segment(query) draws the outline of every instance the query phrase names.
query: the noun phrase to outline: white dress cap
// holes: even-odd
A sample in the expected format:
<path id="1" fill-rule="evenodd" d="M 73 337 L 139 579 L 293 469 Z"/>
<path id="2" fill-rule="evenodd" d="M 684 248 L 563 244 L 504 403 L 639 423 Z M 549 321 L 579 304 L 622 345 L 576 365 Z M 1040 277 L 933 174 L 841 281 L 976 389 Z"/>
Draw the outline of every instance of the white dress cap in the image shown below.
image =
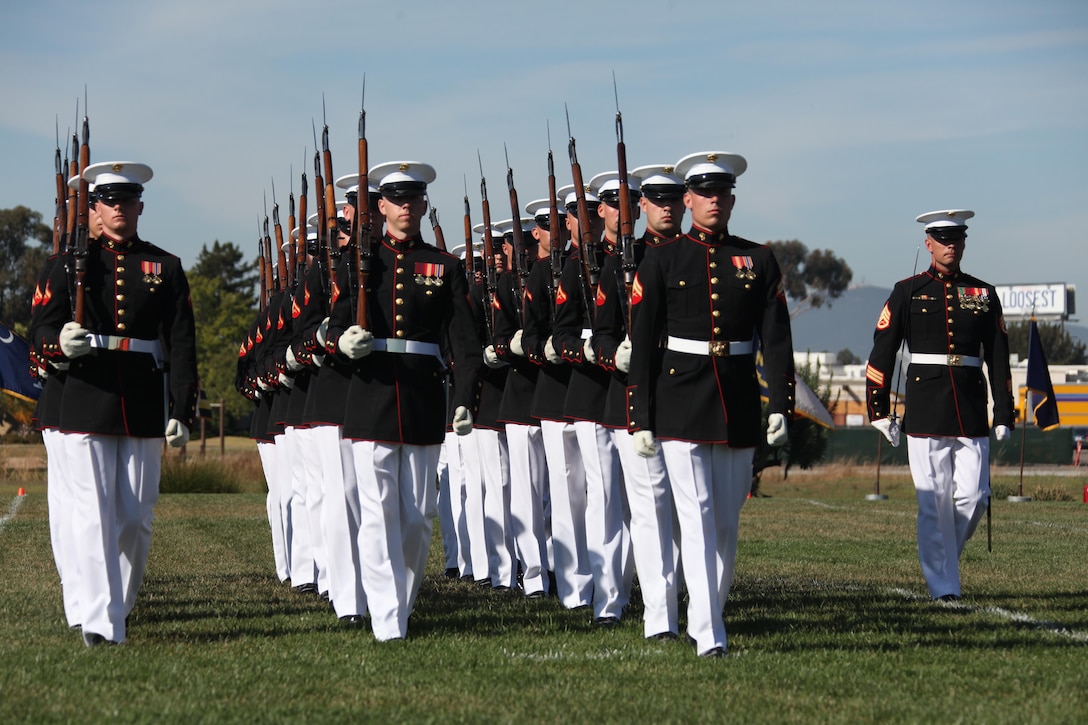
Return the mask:
<path id="1" fill-rule="evenodd" d="M 674 173 L 683 178 L 689 188 L 733 188 L 736 178 L 747 170 L 747 161 L 740 155 L 722 151 L 697 152 L 684 157 L 674 165 Z"/>

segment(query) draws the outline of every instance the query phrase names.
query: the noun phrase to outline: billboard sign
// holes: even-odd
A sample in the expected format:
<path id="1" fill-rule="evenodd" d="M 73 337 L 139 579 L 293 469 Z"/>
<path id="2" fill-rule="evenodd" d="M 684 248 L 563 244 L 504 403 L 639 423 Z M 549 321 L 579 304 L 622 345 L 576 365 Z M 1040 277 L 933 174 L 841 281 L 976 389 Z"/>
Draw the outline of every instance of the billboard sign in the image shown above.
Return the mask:
<path id="1" fill-rule="evenodd" d="M 1067 313 L 1067 302 L 1066 285 L 1062 283 L 1047 284 L 997 285 L 995 287 L 1005 316 L 1010 318 L 1021 317 L 1028 318 L 1033 314 L 1039 317 L 1065 317 Z"/>

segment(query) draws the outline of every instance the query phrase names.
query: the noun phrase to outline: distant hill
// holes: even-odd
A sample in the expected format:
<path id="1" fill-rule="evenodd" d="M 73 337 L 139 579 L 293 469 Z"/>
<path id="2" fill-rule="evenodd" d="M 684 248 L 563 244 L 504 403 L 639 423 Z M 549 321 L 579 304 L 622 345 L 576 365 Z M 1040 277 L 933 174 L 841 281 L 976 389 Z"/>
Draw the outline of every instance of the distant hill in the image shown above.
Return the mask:
<path id="1" fill-rule="evenodd" d="M 891 292 L 890 288 L 866 286 L 849 289 L 837 299 L 832 301 L 832 305 L 806 311 L 792 320 L 793 344 L 795 351 L 827 352 L 836 353 L 847 348 L 863 361 L 868 355 L 872 346 L 872 336 L 881 308 Z M 1072 336 L 1088 343 L 1088 326 L 1067 323 L 1066 329 Z"/>

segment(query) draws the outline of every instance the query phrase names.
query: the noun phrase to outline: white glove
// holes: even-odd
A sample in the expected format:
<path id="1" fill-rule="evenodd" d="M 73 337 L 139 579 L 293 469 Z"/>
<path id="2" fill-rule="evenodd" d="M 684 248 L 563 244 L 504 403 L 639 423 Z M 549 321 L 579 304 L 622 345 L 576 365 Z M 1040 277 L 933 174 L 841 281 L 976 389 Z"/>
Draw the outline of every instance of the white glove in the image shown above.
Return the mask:
<path id="1" fill-rule="evenodd" d="M 597 364 L 597 357 L 592 345 L 592 338 L 584 340 L 583 345 L 583 354 L 585 361 L 591 364 Z"/>
<path id="2" fill-rule="evenodd" d="M 257 377 L 257 384 L 260 390 L 266 393 L 272 391 L 273 388 L 261 377 Z"/>
<path id="3" fill-rule="evenodd" d="M 632 346 L 629 338 L 625 338 L 618 346 L 615 355 L 615 364 L 617 369 L 625 373 L 629 372 L 630 368 L 631 354 Z"/>
<path id="4" fill-rule="evenodd" d="M 296 372 L 303 369 L 304 365 L 297 361 L 296 357 L 293 352 L 292 346 L 288 345 L 286 349 L 286 364 L 289 371 Z"/>
<path id="5" fill-rule="evenodd" d="M 315 367 L 319 368 L 323 365 L 324 355 L 315 354 L 310 357 Z"/>
<path id="6" fill-rule="evenodd" d="M 348 327 L 340 337 L 338 343 L 339 351 L 352 360 L 357 360 L 373 352 L 373 334 L 356 324 Z"/>
<path id="7" fill-rule="evenodd" d="M 473 420 L 471 412 L 464 406 L 459 406 L 455 409 L 452 424 L 452 428 L 455 433 L 460 436 L 466 435 L 472 431 Z"/>
<path id="8" fill-rule="evenodd" d="M 165 431 L 165 436 L 167 444 L 174 448 L 180 448 L 188 442 L 190 435 L 188 427 L 177 419 L 171 418 L 168 422 Z"/>
<path id="9" fill-rule="evenodd" d="M 870 422 L 872 426 L 881 432 L 893 447 L 898 447 L 900 440 L 900 428 L 897 422 L 888 417 Z"/>
<path id="10" fill-rule="evenodd" d="M 658 444 L 655 439 L 652 431 L 644 430 L 633 432 L 633 441 L 635 450 L 638 455 L 645 458 L 652 458 L 658 453 Z"/>
<path id="11" fill-rule="evenodd" d="M 70 321 L 63 326 L 59 335 L 59 345 L 63 354 L 68 358 L 73 359 L 88 354 L 91 348 L 89 338 L 90 332 L 74 321 Z"/>
<path id="12" fill-rule="evenodd" d="M 57 361 L 55 362 L 51 362 L 49 363 L 55 370 L 60 371 L 66 371 L 70 368 L 70 363 Z"/>
<path id="13" fill-rule="evenodd" d="M 559 364 L 563 361 L 561 357 L 554 348 L 552 337 L 549 335 L 544 347 L 545 356 L 548 361 L 553 364 Z"/>
<path id="14" fill-rule="evenodd" d="M 320 324 L 316 332 L 316 341 L 321 348 L 324 348 L 327 338 L 327 330 L 330 319 L 329 317 L 325 317 Z"/>
<path id="15" fill-rule="evenodd" d="M 488 368 L 495 369 L 505 366 L 507 364 L 499 358 L 495 350 L 494 345 L 488 345 L 483 352 L 484 363 Z"/>
<path id="16" fill-rule="evenodd" d="M 788 434 L 785 416 L 781 413 L 771 413 L 768 418 L 767 441 L 769 446 L 778 447 L 785 445 L 788 441 Z"/>
<path id="17" fill-rule="evenodd" d="M 512 353 L 521 357 L 525 357 L 526 354 L 522 342 L 523 329 L 518 329 L 514 334 L 510 342 L 510 349 Z"/>
<path id="18" fill-rule="evenodd" d="M 283 373 L 278 373 L 278 380 L 281 386 L 286 389 L 292 389 L 294 385 L 294 379 L 291 377 Z"/>
<path id="19" fill-rule="evenodd" d="M 1007 426 L 1003 425 L 995 426 L 994 431 L 995 438 L 999 441 L 1003 441 L 1008 440 L 1011 436 L 1011 431 Z"/>

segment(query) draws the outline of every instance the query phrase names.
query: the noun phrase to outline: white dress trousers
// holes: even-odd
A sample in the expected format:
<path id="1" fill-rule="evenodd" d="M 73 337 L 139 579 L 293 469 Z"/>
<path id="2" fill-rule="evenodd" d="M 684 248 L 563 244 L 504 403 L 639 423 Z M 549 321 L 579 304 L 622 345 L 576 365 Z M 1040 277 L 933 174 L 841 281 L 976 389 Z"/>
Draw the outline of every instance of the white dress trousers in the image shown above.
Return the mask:
<path id="1" fill-rule="evenodd" d="M 366 600 L 363 592 L 358 547 L 359 515 L 359 503 L 351 445 L 341 437 L 341 427 L 332 425 L 313 426 L 309 430 L 310 443 L 314 452 L 323 490 L 321 517 L 329 596 L 337 616 L 366 615 Z"/>
<path id="2" fill-rule="evenodd" d="M 593 609 L 595 618 L 621 618 L 624 606 L 629 602 L 633 574 L 631 564 L 628 560 L 629 548 L 623 541 L 631 536 L 625 526 L 626 510 L 619 458 L 609 430 L 592 421 L 575 421 L 573 425 L 578 442 L 586 478 L 586 542 L 593 582 Z"/>
<path id="3" fill-rule="evenodd" d="M 74 588 L 72 596 L 78 604 L 84 632 L 98 634 L 111 641 L 121 643 L 126 639 L 125 618 L 132 610 L 143 579 L 151 541 L 152 511 L 158 498 L 162 438 L 136 438 L 65 432 L 61 447 L 69 474 L 71 555 L 63 564 L 65 570 L 63 586 Z"/>
<path id="4" fill-rule="evenodd" d="M 407 625 L 423 576 L 437 504 L 435 483 L 440 445 L 391 444 L 357 440 L 352 442 L 360 506 L 359 550 L 362 567 L 362 577 L 375 638 L 381 641 L 403 638 L 407 635 Z"/>
<path id="5" fill-rule="evenodd" d="M 317 583 L 317 574 L 312 545 L 309 516 L 305 496 L 305 478 L 300 469 L 303 463 L 302 453 L 295 427 L 285 429 L 285 433 L 274 436 L 282 485 L 281 494 L 281 505 L 287 509 L 288 533 L 288 542 L 290 549 L 291 581 L 293 587 Z"/>
<path id="6" fill-rule="evenodd" d="M 507 423 L 506 428 L 507 449 L 509 458 L 511 527 L 522 570 L 522 585 L 526 596 L 539 592 L 548 593 L 548 571 L 544 502 L 547 485 L 547 468 L 540 426 Z"/>
<path id="7" fill-rule="evenodd" d="M 696 642 L 697 653 L 701 655 L 717 647 L 727 649 L 727 642 L 723 614 L 735 566 L 740 513 L 751 487 L 754 448 L 731 448 L 723 444 L 707 444 L 663 439 L 660 443 L 672 491 L 680 530 L 681 556 L 689 600 L 687 632 Z"/>
<path id="8" fill-rule="evenodd" d="M 277 576 L 282 583 L 290 578 L 290 553 L 288 531 L 288 518 L 282 503 L 282 476 L 275 444 L 267 441 L 258 441 L 257 446 L 268 489 L 266 500 L 266 511 L 270 526 L 274 559 Z"/>
<path id="9" fill-rule="evenodd" d="M 628 506 L 632 549 L 644 606 L 644 635 L 648 637 L 667 632 L 678 634 L 678 582 L 676 572 L 676 563 L 679 552 L 674 527 L 675 512 L 664 459 L 660 451 L 650 459 L 636 454 L 632 434 L 623 429 L 613 429 L 611 434 L 623 468 L 623 479 Z"/>
<path id="10" fill-rule="evenodd" d="M 989 438 L 907 436 L 908 456 L 918 503 L 917 538 L 920 564 L 931 596 L 962 595 L 958 562 L 966 542 L 970 539 L 987 508 L 990 494 L 989 471 Z"/>
<path id="11" fill-rule="evenodd" d="M 551 538 L 557 593 L 562 604 L 569 609 L 592 604 L 593 586 L 586 541 L 585 517 L 586 507 L 586 478 L 573 425 L 559 421 L 541 420 L 541 429 L 548 471 Z"/>

